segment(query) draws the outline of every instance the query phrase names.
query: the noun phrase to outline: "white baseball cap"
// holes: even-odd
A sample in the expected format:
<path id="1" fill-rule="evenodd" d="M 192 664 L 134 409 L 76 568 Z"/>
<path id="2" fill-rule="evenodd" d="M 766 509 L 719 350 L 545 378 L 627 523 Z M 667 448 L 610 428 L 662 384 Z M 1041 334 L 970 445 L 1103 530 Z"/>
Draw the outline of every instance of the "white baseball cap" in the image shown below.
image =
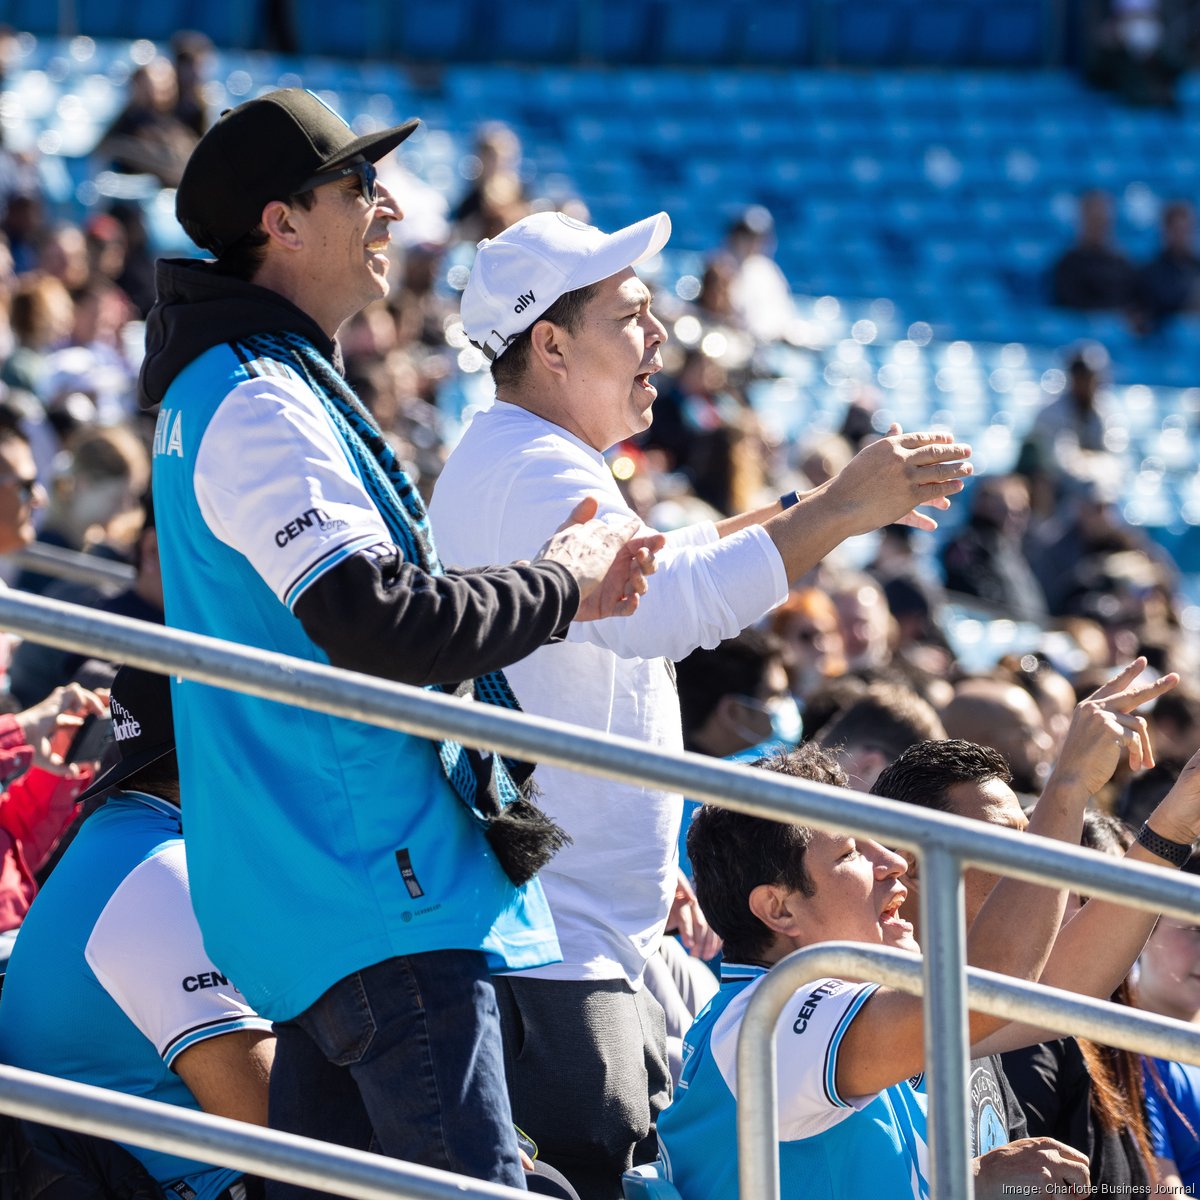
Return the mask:
<path id="1" fill-rule="evenodd" d="M 670 217 L 664 211 L 610 234 L 558 212 L 541 212 L 521 219 L 495 238 L 482 240 L 461 301 L 461 315 L 466 335 L 490 361 L 500 356 L 515 337 L 529 328 L 564 294 L 597 283 L 660 252 L 671 234 Z"/>

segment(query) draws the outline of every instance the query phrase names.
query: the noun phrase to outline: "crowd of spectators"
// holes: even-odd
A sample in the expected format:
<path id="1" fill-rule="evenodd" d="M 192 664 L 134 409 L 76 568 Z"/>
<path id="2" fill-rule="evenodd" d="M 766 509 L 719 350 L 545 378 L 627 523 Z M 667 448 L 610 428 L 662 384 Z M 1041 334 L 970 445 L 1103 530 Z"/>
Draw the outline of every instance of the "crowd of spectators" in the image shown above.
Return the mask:
<path id="1" fill-rule="evenodd" d="M 751 759 L 803 743 L 832 754 L 791 773 L 870 791 L 913 746 L 965 742 L 1002 756 L 974 781 L 1003 779 L 1023 806 L 1035 805 L 1064 749 L 1078 703 L 1139 655 L 1148 674 L 1185 680 L 1145 713 L 1160 765 L 1143 774 L 1119 764 L 1096 788 L 1091 808 L 1139 825 L 1177 781 L 1200 741 L 1195 645 L 1170 557 L 1123 519 L 1115 502 L 1121 469 L 1105 438 L 1106 360 L 1099 346 L 1071 350 L 1067 388 L 1041 412 L 1013 470 L 973 479 L 948 518 L 945 538 L 900 526 L 844 546 L 793 575 L 785 599 L 743 633 L 679 658 L 677 678 L 685 747 L 713 757 Z M 138 205 L 122 201 L 78 224 L 51 215 L 31 163 L 0 148 L 4 251 L 0 260 L 0 553 L 12 554 L 33 540 L 128 565 L 125 583 L 65 584 L 28 567 L 8 570 L 10 586 L 145 620 L 164 619 L 156 524 L 148 492 L 153 428 L 134 403 L 143 319 L 153 303 L 153 252 Z M 709 256 L 694 290 L 655 294 L 653 310 L 676 335 L 664 343 L 652 425 L 609 446 L 603 460 L 628 508 L 664 532 L 755 511 L 782 494 L 823 487 L 881 435 L 868 395 L 848 405 L 841 429 L 779 443 L 748 399 L 763 349 L 784 336 L 793 318 L 789 285 L 771 256 L 772 215 L 747 205 Z M 395 237 L 389 291 L 341 326 L 345 376 L 426 498 L 434 496 L 458 426 L 446 403 L 466 341 L 448 272 L 466 248 L 551 205 L 522 164 L 516 134 L 496 123 L 481 126 L 459 195 L 421 195 L 411 234 Z M 1160 1064 L 1130 1093 L 1142 1064 L 1096 1046 L 1041 1043 L 1021 1070 L 1015 1101 L 987 1120 L 977 1104 L 971 1151 L 981 1162 L 1008 1145 L 1019 1148 L 980 1167 L 979 1186 L 1024 1183 L 1051 1161 L 1076 1180 L 1087 1157 L 1093 1178 L 1190 1180 L 1199 1159 L 1191 1076 L 1176 1064 Z M 98 706 L 118 667 L 28 643 L 5 646 L 9 718 L 0 718 L 0 753 L 24 753 L 0 804 L 4 845 L 0 947 L 12 940 L 91 774 L 65 761 L 62 731 Z M 1054 268 L 1055 299 L 1067 307 L 1122 310 L 1144 330 L 1200 305 L 1193 209 L 1181 201 L 1164 210 L 1162 253 L 1137 268 L 1112 243 L 1109 199 L 1094 192 L 1082 199 L 1080 241 Z M 208 118 L 195 82 L 204 69 L 204 43 L 182 39 L 172 59 L 157 59 L 133 74 L 129 104 L 96 148 L 96 165 L 176 183 Z M 680 962 L 677 942 L 646 976 L 667 1010 L 671 1076 L 684 1072 L 686 1023 L 711 996 L 716 981 Z M 1128 1000 L 1190 1021 L 1200 1004 L 1167 1004 L 1151 985 L 1187 953 L 1176 945 L 1196 932 L 1165 924 L 1146 950 L 1144 989 L 1124 985 Z M 1046 1056 L 1091 1073 L 1073 1116 L 1046 1104 Z M 672 905 L 673 930 L 705 958 L 715 943 L 692 928 L 695 896 Z M 1002 629 L 1009 640 L 991 656 L 963 638 L 963 626 Z M 1009 1096 L 1002 1069 L 990 1065 L 980 1094 Z M 585 197 L 557 205 L 586 218 Z M 1110 1175 L 1117 1148 L 1129 1171 Z M 900 878 L 894 855 L 880 869 Z M 558 713 L 566 700 L 538 701 Z M 1067 1106 L 1066 1083 L 1051 1094 Z"/>

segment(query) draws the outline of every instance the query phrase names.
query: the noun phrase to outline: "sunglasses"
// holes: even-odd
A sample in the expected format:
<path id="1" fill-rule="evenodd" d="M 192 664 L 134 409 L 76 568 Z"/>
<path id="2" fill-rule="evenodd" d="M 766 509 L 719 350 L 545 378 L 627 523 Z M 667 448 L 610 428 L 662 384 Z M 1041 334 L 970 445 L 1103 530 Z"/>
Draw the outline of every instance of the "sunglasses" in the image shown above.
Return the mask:
<path id="1" fill-rule="evenodd" d="M 38 481 L 37 477 L 25 478 L 10 474 L 8 475 L 0 476 L 0 486 L 13 486 L 17 488 L 23 504 L 28 504 L 32 499 L 35 491 L 38 486 Z"/>
<path id="2" fill-rule="evenodd" d="M 375 163 L 363 161 L 350 164 L 314 175 L 296 188 L 294 194 L 298 195 L 320 186 L 357 175 L 361 194 L 368 204 L 374 204 L 378 202 L 377 169 Z"/>

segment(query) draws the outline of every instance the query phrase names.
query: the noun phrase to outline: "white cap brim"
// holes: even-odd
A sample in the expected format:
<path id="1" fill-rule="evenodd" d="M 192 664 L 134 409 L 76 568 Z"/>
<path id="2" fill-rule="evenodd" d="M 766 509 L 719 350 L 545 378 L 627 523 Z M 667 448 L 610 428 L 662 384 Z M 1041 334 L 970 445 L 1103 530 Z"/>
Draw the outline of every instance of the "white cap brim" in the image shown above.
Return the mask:
<path id="1" fill-rule="evenodd" d="M 660 252 L 670 238 L 672 226 L 669 215 L 665 212 L 659 213 L 609 234 L 605 243 L 592 252 L 569 278 L 560 295 L 597 283 L 628 268 L 636 266 Z"/>

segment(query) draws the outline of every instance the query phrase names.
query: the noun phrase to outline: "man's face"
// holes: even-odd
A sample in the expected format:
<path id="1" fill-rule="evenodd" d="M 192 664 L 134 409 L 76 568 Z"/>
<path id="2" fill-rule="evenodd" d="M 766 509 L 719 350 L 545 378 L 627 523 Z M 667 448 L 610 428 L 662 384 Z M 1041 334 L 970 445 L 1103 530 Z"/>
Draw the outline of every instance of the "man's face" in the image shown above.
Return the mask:
<path id="1" fill-rule="evenodd" d="M 581 437 L 591 446 L 602 451 L 651 425 L 651 407 L 658 394 L 649 378 L 663 367 L 658 349 L 667 339 L 666 329 L 650 311 L 651 293 L 631 268 L 601 281 L 575 333 L 562 332 L 570 414 Z"/>
<path id="2" fill-rule="evenodd" d="M 315 187 L 312 209 L 293 208 L 293 215 L 303 231 L 307 267 L 305 283 L 318 305 L 341 314 L 341 321 L 388 294 L 389 244 L 388 224 L 404 217 L 396 202 L 381 182 L 377 182 L 377 200 L 372 204 L 364 198 L 358 174 Z"/>
<path id="3" fill-rule="evenodd" d="M 1193 1021 L 1200 1009 L 1200 926 L 1193 922 L 1187 923 L 1164 916 L 1158 922 L 1139 959 L 1136 989 L 1139 1006 L 1185 1021 Z"/>
<path id="4" fill-rule="evenodd" d="M 805 865 L 815 889 L 812 897 L 797 896 L 796 905 L 801 923 L 799 946 L 832 939 L 895 947 L 912 952 L 920 952 L 910 923 L 899 915 L 908 890 L 899 880 L 907 866 L 904 857 L 869 839 L 815 831 L 805 854 Z"/>
<path id="5" fill-rule="evenodd" d="M 36 536 L 33 520 L 34 511 L 45 503 L 45 495 L 37 479 L 35 462 L 28 445 L 14 439 L 0 443 L 0 554 L 10 553 L 30 545 Z"/>
<path id="6" fill-rule="evenodd" d="M 966 782 L 953 785 L 946 791 L 950 813 L 967 819 L 982 821 L 993 826 L 1025 831 L 1028 821 L 1012 788 L 999 780 L 993 779 L 981 783 Z M 970 867 L 964 874 L 964 905 L 966 928 L 969 929 L 1000 877 L 992 872 Z M 910 896 L 903 915 L 915 924 L 919 934 L 918 899 L 919 877 L 917 868 L 910 857 L 908 877 Z"/>

